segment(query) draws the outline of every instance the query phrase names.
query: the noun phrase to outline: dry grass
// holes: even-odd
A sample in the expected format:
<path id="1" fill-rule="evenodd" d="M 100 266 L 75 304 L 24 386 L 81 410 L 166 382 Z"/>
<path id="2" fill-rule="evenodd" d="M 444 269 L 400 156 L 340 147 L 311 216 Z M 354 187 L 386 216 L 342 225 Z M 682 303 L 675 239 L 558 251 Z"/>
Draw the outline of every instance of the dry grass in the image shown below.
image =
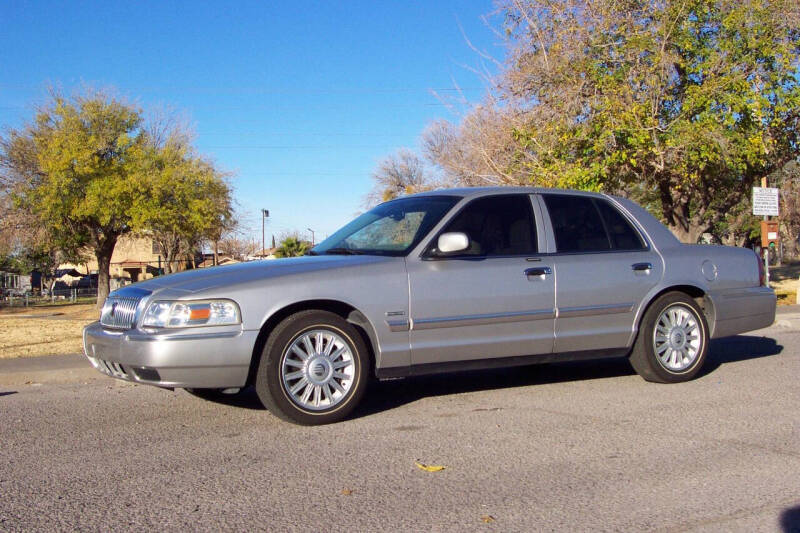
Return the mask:
<path id="1" fill-rule="evenodd" d="M 30 308 L 3 309 L 0 313 L 0 359 L 7 358 L 28 357 L 82 352 L 82 328 L 98 318 L 98 313 L 93 304 L 87 305 L 64 305 Z"/>
<path id="2" fill-rule="evenodd" d="M 800 286 L 800 282 L 798 278 L 800 275 L 800 262 L 795 262 L 779 267 L 770 267 L 770 285 L 775 291 L 778 297 L 778 305 L 789 305 L 796 304 L 797 291 Z"/>

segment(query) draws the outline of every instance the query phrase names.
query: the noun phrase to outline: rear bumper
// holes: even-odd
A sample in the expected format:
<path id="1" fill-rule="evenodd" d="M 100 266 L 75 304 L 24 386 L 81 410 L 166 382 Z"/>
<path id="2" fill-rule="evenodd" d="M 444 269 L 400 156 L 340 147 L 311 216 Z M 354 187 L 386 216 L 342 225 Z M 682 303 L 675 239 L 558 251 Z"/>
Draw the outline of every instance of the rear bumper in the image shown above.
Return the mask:
<path id="1" fill-rule="evenodd" d="M 754 287 L 743 289 L 727 290 L 708 294 L 714 308 L 714 320 L 711 329 L 711 338 L 717 338 L 724 337 L 768 327 L 774 323 L 776 310 L 776 296 L 773 290 L 767 287 Z"/>
<path id="2" fill-rule="evenodd" d="M 119 379 L 164 387 L 195 388 L 224 388 L 241 387 L 246 384 L 254 346 L 259 332 L 225 328 L 207 328 L 212 331 L 184 330 L 166 333 L 148 333 L 137 329 L 122 331 L 104 329 L 98 321 L 86 327 L 83 332 L 84 352 L 91 363 L 98 371 Z"/>

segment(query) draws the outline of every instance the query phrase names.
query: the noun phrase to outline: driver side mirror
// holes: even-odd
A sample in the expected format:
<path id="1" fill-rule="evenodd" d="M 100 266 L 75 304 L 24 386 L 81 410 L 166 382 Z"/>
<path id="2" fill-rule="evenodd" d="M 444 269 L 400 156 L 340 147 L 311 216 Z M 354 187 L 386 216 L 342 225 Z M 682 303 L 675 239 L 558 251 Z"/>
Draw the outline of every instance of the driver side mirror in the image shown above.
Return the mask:
<path id="1" fill-rule="evenodd" d="M 450 253 L 463 251 L 467 249 L 470 245 L 468 236 L 462 232 L 449 232 L 439 235 L 437 243 L 437 248 L 440 253 Z"/>

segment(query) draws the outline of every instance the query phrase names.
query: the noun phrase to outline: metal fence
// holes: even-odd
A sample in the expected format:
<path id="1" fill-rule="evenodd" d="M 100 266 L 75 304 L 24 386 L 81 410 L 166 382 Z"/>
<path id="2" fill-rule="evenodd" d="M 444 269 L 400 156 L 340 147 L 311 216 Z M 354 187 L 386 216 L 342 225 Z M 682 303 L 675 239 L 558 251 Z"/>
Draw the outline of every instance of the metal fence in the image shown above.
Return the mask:
<path id="1" fill-rule="evenodd" d="M 73 288 L 55 289 L 50 293 L 44 290 L 44 294 L 35 294 L 30 291 L 20 292 L 22 291 L 10 290 L 4 291 L 0 300 L 0 307 L 25 307 L 62 302 L 92 301 L 97 299 L 97 288 L 85 288 L 71 287 Z"/>

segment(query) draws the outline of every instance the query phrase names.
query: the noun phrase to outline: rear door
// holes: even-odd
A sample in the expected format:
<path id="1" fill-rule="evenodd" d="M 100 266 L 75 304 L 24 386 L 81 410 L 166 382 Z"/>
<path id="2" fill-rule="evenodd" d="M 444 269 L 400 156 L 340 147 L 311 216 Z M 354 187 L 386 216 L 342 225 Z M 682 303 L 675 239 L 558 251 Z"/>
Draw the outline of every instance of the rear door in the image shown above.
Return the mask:
<path id="1" fill-rule="evenodd" d="M 466 204 L 436 235 L 446 232 L 462 232 L 468 235 L 471 245 L 466 251 L 447 256 L 430 247 L 421 257 L 408 257 L 407 264 L 409 278 L 411 327 L 410 336 L 412 365 L 548 353 L 552 352 L 553 342 L 555 284 L 550 263 L 537 256 L 540 236 L 531 196 L 527 194 L 506 194 L 478 198 Z"/>
<path id="2" fill-rule="evenodd" d="M 555 253 L 551 256 L 556 280 L 556 300 L 557 316 L 555 326 L 554 352 L 559 353 L 589 350 L 594 351 L 627 347 L 631 340 L 636 313 L 640 302 L 663 275 L 663 263 L 659 254 L 652 249 L 634 222 L 607 199 L 590 195 L 542 194 L 542 203 L 547 215 L 548 229 L 554 240 Z"/>

